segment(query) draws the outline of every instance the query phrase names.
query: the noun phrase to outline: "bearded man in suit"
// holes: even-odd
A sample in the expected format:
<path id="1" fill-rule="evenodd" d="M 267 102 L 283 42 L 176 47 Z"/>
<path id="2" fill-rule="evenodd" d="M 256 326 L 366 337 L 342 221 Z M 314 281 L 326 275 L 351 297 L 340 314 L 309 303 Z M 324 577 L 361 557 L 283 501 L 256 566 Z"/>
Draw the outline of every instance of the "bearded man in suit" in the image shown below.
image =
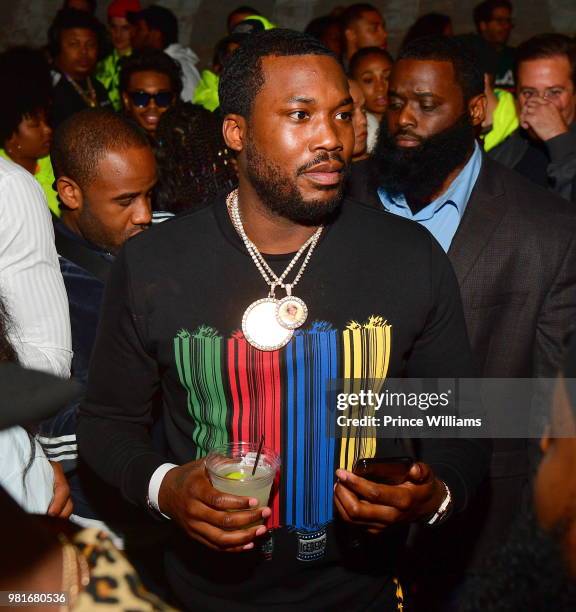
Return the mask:
<path id="1" fill-rule="evenodd" d="M 576 215 L 565 202 L 483 155 L 475 139 L 485 114 L 484 80 L 472 57 L 454 39 L 431 37 L 415 41 L 401 51 L 390 77 L 388 113 L 381 125 L 378 144 L 371 159 L 356 163 L 348 184 L 348 197 L 421 223 L 433 234 L 450 257 L 460 285 L 467 327 L 480 376 L 494 378 L 523 378 L 553 376 L 560 363 L 564 338 L 570 324 L 576 320 Z M 528 481 L 531 445 L 524 439 L 495 440 L 490 478 L 476 505 L 446 533 L 437 530 L 436 539 L 420 550 L 419 557 L 427 556 L 439 574 L 430 581 L 445 594 L 461 580 L 463 571 L 475 563 L 505 535 L 517 512 Z M 490 409 L 506 410 L 505 404 Z M 451 585 L 444 579 L 451 574 Z"/>

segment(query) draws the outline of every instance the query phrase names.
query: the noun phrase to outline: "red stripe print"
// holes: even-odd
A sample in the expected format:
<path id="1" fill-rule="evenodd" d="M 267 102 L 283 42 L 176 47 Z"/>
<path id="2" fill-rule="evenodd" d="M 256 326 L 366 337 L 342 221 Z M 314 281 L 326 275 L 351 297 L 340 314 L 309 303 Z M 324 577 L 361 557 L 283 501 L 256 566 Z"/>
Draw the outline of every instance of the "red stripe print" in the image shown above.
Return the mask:
<path id="1" fill-rule="evenodd" d="M 258 442 L 264 433 L 265 445 L 281 455 L 281 394 L 280 351 L 268 352 L 257 350 L 250 346 L 244 338 L 230 338 L 228 342 L 227 359 L 229 383 L 232 401 L 231 436 L 232 441 L 247 441 Z M 267 525 L 273 528 L 280 526 L 280 503 L 278 487 L 276 485 L 271 507 L 272 515 Z"/>

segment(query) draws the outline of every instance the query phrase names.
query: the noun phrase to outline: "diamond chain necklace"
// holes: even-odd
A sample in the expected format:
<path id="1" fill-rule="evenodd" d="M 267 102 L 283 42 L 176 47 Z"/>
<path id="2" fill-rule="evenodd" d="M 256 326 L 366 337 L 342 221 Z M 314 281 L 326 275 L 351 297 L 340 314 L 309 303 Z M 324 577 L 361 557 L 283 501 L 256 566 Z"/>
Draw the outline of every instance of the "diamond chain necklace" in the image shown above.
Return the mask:
<path id="1" fill-rule="evenodd" d="M 234 227 L 242 239 L 257 268 L 270 288 L 270 297 L 274 297 L 273 293 L 276 287 L 280 287 L 286 290 L 289 295 L 300 279 L 314 250 L 323 230 L 323 226 L 319 226 L 315 233 L 301 246 L 282 274 L 278 277 L 268 264 L 254 243 L 248 237 L 244 229 L 239 211 L 238 200 L 238 190 L 236 189 L 227 196 L 227 204 Z M 296 264 L 308 247 L 310 247 L 302 264 L 297 274 L 292 283 L 288 284 L 283 282 L 289 273 Z"/>
<path id="2" fill-rule="evenodd" d="M 241 238 L 250 256 L 269 288 L 268 297 L 257 300 L 248 306 L 244 313 L 242 321 L 242 330 L 247 341 L 258 350 L 267 351 L 278 350 L 287 344 L 292 338 L 294 331 L 306 321 L 308 309 L 304 301 L 292 294 L 292 290 L 300 280 L 323 231 L 323 226 L 319 226 L 312 236 L 307 239 L 294 256 L 280 276 L 276 275 L 256 246 L 248 237 L 244 229 L 238 205 L 238 189 L 228 195 L 226 201 L 230 217 L 234 227 Z M 290 284 L 284 282 L 288 275 L 306 251 L 307 252 L 294 279 Z M 278 286 L 286 291 L 286 296 L 278 301 L 275 296 L 275 291 Z"/>

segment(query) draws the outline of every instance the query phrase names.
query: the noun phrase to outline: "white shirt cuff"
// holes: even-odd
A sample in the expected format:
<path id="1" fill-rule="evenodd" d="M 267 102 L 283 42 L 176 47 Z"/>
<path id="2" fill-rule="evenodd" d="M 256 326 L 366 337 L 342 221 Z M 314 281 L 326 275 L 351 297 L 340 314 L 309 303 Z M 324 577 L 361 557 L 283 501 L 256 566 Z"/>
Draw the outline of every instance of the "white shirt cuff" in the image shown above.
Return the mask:
<path id="1" fill-rule="evenodd" d="M 152 508 L 168 519 L 172 519 L 160 510 L 158 498 L 161 485 L 166 474 L 173 468 L 178 467 L 176 464 L 168 463 L 164 463 L 155 470 L 150 480 L 148 490 L 148 500 Z"/>

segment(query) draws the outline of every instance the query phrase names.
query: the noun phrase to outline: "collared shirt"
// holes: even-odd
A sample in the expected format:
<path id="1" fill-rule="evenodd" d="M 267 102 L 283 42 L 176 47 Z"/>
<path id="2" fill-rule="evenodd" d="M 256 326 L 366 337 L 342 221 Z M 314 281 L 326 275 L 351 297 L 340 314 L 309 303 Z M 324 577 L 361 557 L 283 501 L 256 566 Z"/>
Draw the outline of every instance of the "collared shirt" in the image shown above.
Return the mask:
<path id="1" fill-rule="evenodd" d="M 72 357 L 70 323 L 67 298 L 54 244 L 54 234 L 50 215 L 42 189 L 31 174 L 13 162 L 0 158 L 0 288 L 13 324 L 9 334 L 21 363 L 27 367 L 47 371 L 65 377 L 69 376 Z"/>
<path id="2" fill-rule="evenodd" d="M 403 195 L 395 198 L 390 197 L 383 188 L 378 188 L 378 195 L 385 209 L 390 212 L 399 216 L 416 221 L 428 229 L 440 244 L 445 252 L 447 252 L 466 209 L 467 204 L 481 168 L 482 158 L 479 144 L 475 143 L 474 151 L 467 163 L 445 192 L 417 213 L 413 214 Z"/>

